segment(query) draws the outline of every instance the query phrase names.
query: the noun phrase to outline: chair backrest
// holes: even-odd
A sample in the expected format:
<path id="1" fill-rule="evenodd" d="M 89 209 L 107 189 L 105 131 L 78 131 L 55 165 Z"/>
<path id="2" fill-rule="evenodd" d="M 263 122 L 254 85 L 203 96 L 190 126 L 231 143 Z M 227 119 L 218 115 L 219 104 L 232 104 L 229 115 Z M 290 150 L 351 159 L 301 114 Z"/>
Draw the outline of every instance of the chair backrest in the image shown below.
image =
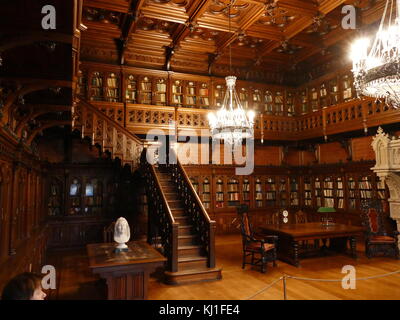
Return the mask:
<path id="1" fill-rule="evenodd" d="M 296 224 L 303 223 L 307 223 L 308 221 L 306 213 L 301 210 L 300 210 L 296 212 L 295 215 Z"/>
<path id="2" fill-rule="evenodd" d="M 115 222 L 112 222 L 108 227 L 104 227 L 103 232 L 103 242 L 106 243 L 110 243 L 114 241 L 114 234 Z"/>
<path id="3" fill-rule="evenodd" d="M 375 234 L 385 234 L 384 227 L 382 216 L 382 205 L 380 201 L 370 200 L 371 201 L 366 201 L 362 203 L 362 216 L 363 224 L 367 229 L 368 233 Z"/>
<path id="4" fill-rule="evenodd" d="M 241 231 L 242 235 L 249 236 L 251 237 L 253 234 L 252 227 L 249 216 L 248 211 L 249 207 L 246 205 L 241 205 L 237 207 L 237 212 L 240 217 Z"/>

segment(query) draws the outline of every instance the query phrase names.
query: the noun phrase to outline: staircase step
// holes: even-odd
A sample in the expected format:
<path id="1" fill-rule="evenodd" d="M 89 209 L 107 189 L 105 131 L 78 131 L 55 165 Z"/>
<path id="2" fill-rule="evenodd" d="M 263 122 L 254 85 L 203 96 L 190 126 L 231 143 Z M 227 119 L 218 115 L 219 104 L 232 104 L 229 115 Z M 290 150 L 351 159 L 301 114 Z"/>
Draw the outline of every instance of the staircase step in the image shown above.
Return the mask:
<path id="1" fill-rule="evenodd" d="M 179 246 L 178 244 L 178 257 L 184 257 L 201 256 L 201 255 L 204 251 L 202 246 L 200 245 L 193 245 Z"/>
<path id="2" fill-rule="evenodd" d="M 197 243 L 197 236 L 195 235 L 190 234 L 188 235 L 178 235 L 178 247 L 180 246 L 193 245 Z"/>
<path id="3" fill-rule="evenodd" d="M 174 217 L 177 223 L 178 222 L 180 225 L 185 226 L 183 225 L 188 225 L 192 223 L 191 217 L 187 215 L 184 215 L 180 216 L 174 216 Z"/>
<path id="4" fill-rule="evenodd" d="M 192 270 L 173 272 L 164 272 L 166 280 L 165 280 L 167 284 L 178 285 L 206 281 L 213 281 L 222 279 L 222 270 L 218 268 L 214 268 L 210 269 L 208 268 L 206 269 Z"/>
<path id="5" fill-rule="evenodd" d="M 174 207 L 174 208 L 170 206 L 171 211 L 174 217 L 176 218 L 184 216 L 186 216 L 185 212 L 183 208 L 178 208 Z"/>
<path id="6" fill-rule="evenodd" d="M 179 197 L 180 197 L 178 193 L 176 192 L 165 192 L 164 190 L 164 194 L 166 198 L 168 201 L 173 200 L 180 200 Z"/>
<path id="7" fill-rule="evenodd" d="M 207 267 L 207 257 L 199 256 L 188 256 L 186 257 L 178 257 L 178 271 L 184 271 L 193 270 L 206 269 Z"/>
<path id="8" fill-rule="evenodd" d="M 178 199 L 179 200 L 167 200 L 168 202 L 168 204 L 171 210 L 174 209 L 182 209 L 183 211 L 182 200 Z"/>
<path id="9" fill-rule="evenodd" d="M 188 235 L 193 234 L 193 225 L 179 225 L 178 230 L 178 235 Z"/>

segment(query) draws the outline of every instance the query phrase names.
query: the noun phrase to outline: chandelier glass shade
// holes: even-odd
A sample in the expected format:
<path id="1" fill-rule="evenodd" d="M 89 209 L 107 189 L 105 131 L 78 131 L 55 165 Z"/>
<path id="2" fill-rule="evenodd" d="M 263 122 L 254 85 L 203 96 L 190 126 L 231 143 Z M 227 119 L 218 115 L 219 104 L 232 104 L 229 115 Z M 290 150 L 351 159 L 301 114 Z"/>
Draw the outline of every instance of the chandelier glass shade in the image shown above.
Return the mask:
<path id="1" fill-rule="evenodd" d="M 224 142 L 234 145 L 242 144 L 243 139 L 249 138 L 253 138 L 254 134 L 253 128 L 254 124 L 254 111 L 249 111 L 246 113 L 242 106 L 235 89 L 236 77 L 234 76 L 228 76 L 225 78 L 226 82 L 227 88 L 221 108 L 216 113 L 210 112 L 208 115 L 211 132 L 213 139 L 217 139 L 224 140 Z"/>
<path id="2" fill-rule="evenodd" d="M 386 104 L 395 108 L 400 108 L 400 0 L 387 0 L 380 25 L 371 48 L 368 53 L 370 42 L 366 39 L 359 39 L 353 44 L 352 51 L 354 82 L 355 88 L 359 97 L 367 96 L 385 100 Z"/>
<path id="3" fill-rule="evenodd" d="M 254 123 L 254 117 L 255 115 L 253 111 L 249 111 L 246 113 L 242 106 L 235 89 L 236 80 L 235 76 L 230 75 L 225 78 L 226 82 L 226 90 L 223 102 L 221 108 L 216 113 L 210 112 L 208 115 L 209 122 L 212 138 L 222 140 L 231 145 L 241 145 L 244 138 L 245 139 L 250 139 L 254 137 L 254 133 L 253 129 Z M 228 10 L 229 32 L 231 31 L 231 14 L 230 12 L 232 4 L 232 0 L 228 5 Z M 232 63 L 231 44 L 229 44 L 229 59 L 230 71 L 232 68 Z"/>

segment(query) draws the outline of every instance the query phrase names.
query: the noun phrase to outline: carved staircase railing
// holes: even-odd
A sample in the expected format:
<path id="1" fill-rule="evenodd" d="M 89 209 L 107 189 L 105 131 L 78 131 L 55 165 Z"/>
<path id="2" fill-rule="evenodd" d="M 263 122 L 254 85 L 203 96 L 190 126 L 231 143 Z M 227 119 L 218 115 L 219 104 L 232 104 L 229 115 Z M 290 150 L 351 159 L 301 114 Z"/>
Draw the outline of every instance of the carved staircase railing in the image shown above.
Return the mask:
<path id="1" fill-rule="evenodd" d="M 215 267 L 215 237 L 216 221 L 211 220 L 191 182 L 186 172 L 176 156 L 176 164 L 167 164 L 166 167 L 171 171 L 173 179 L 183 200 L 185 212 L 191 217 L 195 229 L 199 237 L 199 241 L 207 255 L 209 269 Z"/>
<path id="2" fill-rule="evenodd" d="M 145 178 L 146 186 L 146 190 L 149 200 L 149 214 L 150 216 L 149 223 L 155 223 L 157 227 L 157 234 L 161 239 L 161 243 L 164 253 L 168 260 L 168 269 L 172 272 L 178 271 L 178 231 L 179 223 L 176 222 L 173 216 L 165 196 L 162 190 L 161 185 L 153 165 L 148 162 L 146 158 L 147 149 L 145 148 L 142 153 L 140 163 L 142 172 Z"/>
<path id="3" fill-rule="evenodd" d="M 130 165 L 132 171 L 139 167 L 140 157 L 144 144 L 137 136 L 126 129 L 114 120 L 111 119 L 97 108 L 82 99 L 77 98 L 76 104 L 72 107 L 72 129 L 77 130 L 81 132 L 82 138 L 87 137 L 91 138 L 92 144 L 99 144 L 102 152 L 108 151 L 111 155 L 111 159 L 119 158 L 123 167 L 126 164 Z"/>

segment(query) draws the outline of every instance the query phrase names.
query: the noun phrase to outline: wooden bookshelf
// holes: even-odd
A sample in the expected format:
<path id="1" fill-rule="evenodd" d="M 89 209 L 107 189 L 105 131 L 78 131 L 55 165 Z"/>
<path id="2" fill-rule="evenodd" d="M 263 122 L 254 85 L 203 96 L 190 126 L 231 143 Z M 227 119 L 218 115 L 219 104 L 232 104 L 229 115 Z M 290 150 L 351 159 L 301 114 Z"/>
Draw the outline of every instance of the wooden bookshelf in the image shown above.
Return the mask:
<path id="1" fill-rule="evenodd" d="M 350 210 L 355 210 L 357 207 L 357 191 L 356 182 L 354 178 L 353 177 L 349 177 L 347 181 L 348 193 L 348 198 L 347 196 L 348 201 L 347 202 L 349 211 Z"/>
<path id="2" fill-rule="evenodd" d="M 345 191 L 344 187 L 343 178 L 341 177 L 337 177 L 336 180 L 336 208 L 339 209 L 345 209 Z"/>
<path id="3" fill-rule="evenodd" d="M 236 207 L 240 202 L 240 201 L 239 180 L 236 178 L 230 178 L 227 183 L 227 195 L 228 207 Z"/>
<path id="4" fill-rule="evenodd" d="M 291 178 L 290 181 L 290 205 L 293 206 L 299 206 L 300 204 L 299 186 L 299 182 L 297 178 Z"/>
<path id="5" fill-rule="evenodd" d="M 163 78 L 157 78 L 153 81 L 155 81 L 155 87 L 154 100 L 154 104 L 160 106 L 166 106 L 168 102 L 167 95 L 167 80 Z"/>
<path id="6" fill-rule="evenodd" d="M 285 177 L 280 177 L 279 182 L 279 206 L 283 208 L 288 206 L 289 205 L 288 198 L 288 194 L 287 187 L 288 189 L 287 183 L 288 179 Z"/>

